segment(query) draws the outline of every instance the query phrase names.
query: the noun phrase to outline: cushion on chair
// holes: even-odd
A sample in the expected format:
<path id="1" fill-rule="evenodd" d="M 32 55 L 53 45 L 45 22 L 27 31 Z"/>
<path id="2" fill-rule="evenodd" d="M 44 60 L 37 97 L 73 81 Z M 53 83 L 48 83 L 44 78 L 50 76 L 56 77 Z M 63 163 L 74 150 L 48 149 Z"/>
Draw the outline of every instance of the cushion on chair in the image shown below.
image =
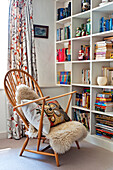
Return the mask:
<path id="1" fill-rule="evenodd" d="M 25 99 L 30 100 L 34 100 L 39 98 L 39 97 L 34 90 L 33 90 L 28 86 L 24 84 L 20 84 L 22 85 L 18 85 L 16 88 L 15 99 L 16 97 L 17 104 L 21 104 L 21 101 Z M 21 108 L 19 108 L 20 113 L 25 117 L 23 113 Z M 42 101 L 40 101 L 36 103 L 41 104 L 42 104 Z"/>
<path id="2" fill-rule="evenodd" d="M 30 123 L 32 125 L 38 130 L 39 128 L 41 114 L 42 108 L 41 110 L 41 106 L 35 103 L 30 103 L 32 104 L 27 104 L 29 105 L 22 106 L 22 110 L 24 114 L 24 115 L 26 118 Z M 44 112 L 43 121 L 43 127 L 42 131 L 44 135 L 49 133 L 50 127 L 50 122 L 48 118 Z M 22 104 L 32 101 L 33 100 L 22 100 L 21 103 Z"/>
<path id="3" fill-rule="evenodd" d="M 77 121 L 68 121 L 70 122 L 66 122 L 51 128 L 49 134 L 45 136 L 49 139 L 50 143 L 51 146 L 56 153 L 62 154 L 69 150 L 71 147 L 72 143 L 76 141 L 80 141 L 86 137 L 87 135 L 87 131 L 83 124 Z"/>
<path id="4" fill-rule="evenodd" d="M 68 116 L 61 107 L 58 102 L 59 101 L 54 100 L 54 101 L 47 102 L 45 106 L 45 112 L 47 115 L 50 121 L 51 125 L 51 127 L 55 126 L 66 121 L 70 121 L 70 118 Z"/>

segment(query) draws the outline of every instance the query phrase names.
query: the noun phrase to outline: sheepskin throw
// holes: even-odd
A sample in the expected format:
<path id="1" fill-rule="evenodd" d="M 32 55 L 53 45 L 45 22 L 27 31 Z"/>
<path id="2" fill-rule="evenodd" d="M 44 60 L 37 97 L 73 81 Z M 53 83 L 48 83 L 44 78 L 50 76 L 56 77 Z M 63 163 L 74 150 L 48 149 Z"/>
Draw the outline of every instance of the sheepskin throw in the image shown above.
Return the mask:
<path id="1" fill-rule="evenodd" d="M 77 121 L 69 121 L 71 122 L 66 122 L 51 128 L 50 131 L 51 132 L 47 135 L 46 136 L 49 140 L 51 146 L 56 153 L 62 154 L 69 150 L 70 149 L 72 144 L 76 141 L 80 141 L 84 139 L 87 135 L 87 131 L 85 127 L 84 128 L 83 124 Z"/>

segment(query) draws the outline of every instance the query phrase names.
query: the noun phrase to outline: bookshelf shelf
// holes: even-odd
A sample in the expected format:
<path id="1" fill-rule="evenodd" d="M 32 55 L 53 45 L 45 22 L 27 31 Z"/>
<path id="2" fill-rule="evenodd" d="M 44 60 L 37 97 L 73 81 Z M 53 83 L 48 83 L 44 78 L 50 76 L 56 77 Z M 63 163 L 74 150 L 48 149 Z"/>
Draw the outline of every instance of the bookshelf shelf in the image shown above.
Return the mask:
<path id="1" fill-rule="evenodd" d="M 56 24 L 64 24 L 70 22 L 71 22 L 71 17 L 69 17 L 56 21 Z"/>
<path id="2" fill-rule="evenodd" d="M 82 18 L 86 19 L 90 17 L 90 12 L 92 11 L 89 10 L 84 12 L 83 12 L 73 15 L 72 14 L 72 18 Z"/>
<path id="3" fill-rule="evenodd" d="M 70 87 L 71 87 L 71 85 L 61 84 L 55 84 L 58 86 Z"/>
<path id="4" fill-rule="evenodd" d="M 56 2 L 64 3 L 65 2 L 70 2 L 72 0 L 56 0 Z"/>
<path id="5" fill-rule="evenodd" d="M 90 63 L 92 61 L 88 60 L 80 60 L 82 61 L 75 60 L 77 61 L 72 61 L 73 65 L 75 63 Z"/>
<path id="6" fill-rule="evenodd" d="M 70 71 L 71 75 L 71 84 L 69 85 L 61 84 L 57 84 L 57 86 L 61 86 L 69 88 L 68 90 L 72 91 L 76 91 L 79 93 L 83 93 L 84 88 L 89 88 L 90 90 L 90 109 L 85 108 L 81 107 L 75 105 L 75 94 L 73 97 L 72 106 L 71 104 L 72 118 L 73 116 L 74 110 L 77 109 L 85 112 L 85 111 L 90 113 L 90 131 L 88 136 L 86 140 L 90 141 L 90 142 L 110 150 L 111 149 L 108 145 L 109 142 L 113 148 L 113 141 L 110 140 L 96 135 L 95 120 L 96 122 L 96 114 L 104 115 L 113 117 L 113 112 L 104 112 L 96 111 L 94 106 L 97 93 L 101 93 L 103 89 L 113 89 L 112 85 L 101 86 L 97 85 L 97 78 L 98 76 L 102 76 L 102 67 L 113 67 L 113 59 L 106 59 L 94 60 L 95 56 L 94 57 L 95 47 L 95 43 L 100 41 L 104 41 L 105 36 L 106 37 L 113 36 L 113 30 L 102 32 L 100 32 L 100 20 L 103 16 L 108 18 L 113 12 L 113 2 L 107 3 L 106 5 L 100 6 L 98 5 L 103 1 L 99 0 L 91 0 L 91 9 L 85 12 L 81 12 L 81 1 L 79 0 L 69 0 L 71 1 L 65 0 L 57 0 L 56 3 L 57 1 L 56 9 L 64 7 L 64 8 L 67 6 L 68 2 L 71 2 L 71 16 L 67 18 L 57 21 L 55 20 L 56 27 L 55 36 L 56 38 L 57 29 L 59 29 L 61 25 L 66 26 L 70 23 L 71 37 L 70 39 L 59 41 L 54 41 L 56 42 L 55 51 L 55 58 L 56 64 L 55 62 L 56 73 L 55 71 L 56 77 L 56 83 L 57 81 L 57 75 L 58 71 Z M 71 46 L 71 61 L 65 62 L 57 62 L 56 59 L 56 49 L 60 49 L 67 48 L 69 42 L 70 40 Z M 91 20 L 91 30 L 90 35 L 86 36 L 79 37 L 75 37 L 76 31 L 78 27 L 81 27 L 81 24 L 86 24 L 89 17 Z M 80 50 L 81 49 L 81 45 L 86 45 L 90 46 L 90 60 L 78 60 L 79 49 Z M 90 70 L 90 84 L 83 84 L 82 74 L 82 70 Z M 100 140 L 102 144 L 99 143 Z"/>
<path id="7" fill-rule="evenodd" d="M 102 32 L 100 33 L 101 32 L 93 34 L 92 33 L 92 37 L 104 37 L 113 36 L 113 30 L 109 31 Z"/>
<path id="8" fill-rule="evenodd" d="M 103 13 L 107 12 L 108 14 L 108 10 L 110 12 L 111 11 L 112 13 L 113 9 L 113 2 L 110 2 L 106 4 L 105 5 L 97 7 L 92 9 L 92 12 L 105 12 Z"/>
<path id="9" fill-rule="evenodd" d="M 76 86 L 85 87 L 90 87 L 92 85 L 86 84 L 77 84 L 73 83 L 72 86 Z"/>
<path id="10" fill-rule="evenodd" d="M 56 40 L 56 44 L 65 43 L 71 41 L 71 39 L 65 39 L 67 40 L 57 41 Z"/>
<path id="11" fill-rule="evenodd" d="M 102 60 L 92 60 L 93 63 L 98 62 L 113 62 L 113 59 L 106 59 Z"/>
<path id="12" fill-rule="evenodd" d="M 74 41 L 78 41 L 79 40 L 86 41 L 90 40 L 91 35 L 87 35 L 89 36 L 77 37 L 71 39 Z"/>
<path id="13" fill-rule="evenodd" d="M 72 106 L 72 108 L 73 108 L 86 111 L 90 112 L 90 109 L 85 108 L 77 106 Z"/>
<path id="14" fill-rule="evenodd" d="M 91 85 L 92 88 L 104 88 L 109 89 L 113 89 L 113 86 L 112 85 L 104 86 L 95 85 Z"/>
<path id="15" fill-rule="evenodd" d="M 108 116 L 113 116 L 113 112 L 102 112 L 94 110 L 91 110 L 92 113 L 105 115 Z"/>
<path id="16" fill-rule="evenodd" d="M 56 62 L 56 64 L 71 64 L 71 62 L 67 61 L 65 62 Z"/>

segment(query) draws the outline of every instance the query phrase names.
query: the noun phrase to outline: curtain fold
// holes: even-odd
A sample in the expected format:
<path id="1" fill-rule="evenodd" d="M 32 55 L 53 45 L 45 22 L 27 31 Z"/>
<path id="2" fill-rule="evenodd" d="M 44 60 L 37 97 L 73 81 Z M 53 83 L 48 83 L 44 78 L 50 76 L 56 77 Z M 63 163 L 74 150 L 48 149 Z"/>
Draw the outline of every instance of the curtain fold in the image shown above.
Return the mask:
<path id="1" fill-rule="evenodd" d="M 27 72 L 33 76 L 36 81 L 38 81 L 37 69 L 36 60 L 35 43 L 34 39 L 33 20 L 33 9 L 32 0 L 10 0 L 9 3 L 9 10 L 8 29 L 8 70 L 12 69 L 13 68 L 17 69 L 21 69 Z M 24 126 L 21 120 L 18 116 L 16 112 L 13 112 L 13 109 L 10 103 L 8 103 L 8 138 L 12 138 L 19 139 L 24 136 L 25 127 Z"/>

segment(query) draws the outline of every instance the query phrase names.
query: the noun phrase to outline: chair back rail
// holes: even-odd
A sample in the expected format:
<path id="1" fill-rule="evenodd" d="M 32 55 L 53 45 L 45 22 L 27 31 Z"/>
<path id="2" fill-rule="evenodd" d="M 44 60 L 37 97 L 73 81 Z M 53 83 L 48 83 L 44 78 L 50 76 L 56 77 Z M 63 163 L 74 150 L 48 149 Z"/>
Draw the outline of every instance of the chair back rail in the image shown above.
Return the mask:
<path id="1" fill-rule="evenodd" d="M 43 97 L 43 94 L 38 84 L 30 74 L 22 70 L 16 69 L 12 69 L 8 71 L 4 79 L 4 88 L 7 96 L 9 100 L 13 107 L 17 105 L 15 97 L 16 89 L 17 86 L 21 84 L 24 84 L 28 86 L 33 90 L 41 97 Z M 21 118 L 25 124 L 25 125 L 28 129 L 29 126 L 27 120 L 23 117 L 18 108 L 16 109 L 15 109 L 18 114 Z"/>

